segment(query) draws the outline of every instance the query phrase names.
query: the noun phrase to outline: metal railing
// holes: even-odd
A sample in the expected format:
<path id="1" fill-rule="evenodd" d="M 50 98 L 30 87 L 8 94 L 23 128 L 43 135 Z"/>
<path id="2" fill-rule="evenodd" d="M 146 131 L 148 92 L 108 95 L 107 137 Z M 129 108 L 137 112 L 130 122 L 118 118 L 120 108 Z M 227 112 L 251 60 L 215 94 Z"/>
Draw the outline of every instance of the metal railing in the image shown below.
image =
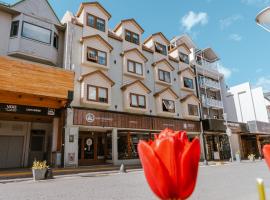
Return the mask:
<path id="1" fill-rule="evenodd" d="M 205 95 L 202 95 L 202 103 L 204 107 L 210 107 L 219 108 L 223 108 L 223 102 L 219 100 L 214 99 L 206 97 Z"/>
<path id="2" fill-rule="evenodd" d="M 220 90 L 220 86 L 219 82 L 211 80 L 212 79 L 204 78 L 200 78 L 199 81 L 201 87 L 208 87 Z"/>

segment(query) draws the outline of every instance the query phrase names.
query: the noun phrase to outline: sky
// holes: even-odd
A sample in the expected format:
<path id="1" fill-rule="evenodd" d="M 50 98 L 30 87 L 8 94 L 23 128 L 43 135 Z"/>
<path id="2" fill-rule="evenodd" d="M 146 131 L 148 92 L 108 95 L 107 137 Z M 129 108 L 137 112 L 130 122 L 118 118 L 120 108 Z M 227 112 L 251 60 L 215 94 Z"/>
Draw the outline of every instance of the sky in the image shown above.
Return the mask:
<path id="1" fill-rule="evenodd" d="M 265 91 L 270 91 L 270 33 L 258 26 L 255 21 L 256 14 L 264 8 L 270 5 L 270 0 L 166 0 L 168 1 L 160 0 L 100 0 L 99 2 L 111 13 L 112 17 L 109 22 L 109 28 L 112 29 L 119 22 L 123 19 L 134 18 L 144 29 L 143 39 L 156 32 L 161 32 L 170 40 L 175 36 L 185 33 L 189 34 L 192 38 L 196 45 L 200 48 L 212 47 L 220 58 L 219 70 L 225 74 L 227 86 L 232 86 L 249 81 L 253 87 L 262 86 Z M 49 0 L 57 15 L 61 19 L 67 10 L 76 13 L 82 0 Z M 8 3 L 13 3 L 17 0 L 3 0 Z"/>

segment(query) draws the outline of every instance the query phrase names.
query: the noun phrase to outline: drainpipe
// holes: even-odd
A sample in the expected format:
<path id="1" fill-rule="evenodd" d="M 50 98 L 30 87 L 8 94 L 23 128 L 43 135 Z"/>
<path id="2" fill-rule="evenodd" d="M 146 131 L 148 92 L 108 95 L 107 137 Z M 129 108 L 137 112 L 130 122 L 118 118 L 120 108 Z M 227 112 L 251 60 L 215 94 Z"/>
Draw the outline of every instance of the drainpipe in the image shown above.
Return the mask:
<path id="1" fill-rule="evenodd" d="M 202 119 L 203 114 L 201 113 L 203 112 L 202 109 L 202 103 L 200 100 L 201 104 L 200 102 L 199 107 L 200 113 L 199 111 L 200 119 L 201 134 L 201 138 L 203 149 L 204 164 L 207 165 L 208 165 L 208 163 L 206 155 L 207 151 L 206 153 L 206 143 L 204 135 Z M 200 94 L 198 79 L 198 75 L 195 64 L 194 67 L 195 77 L 196 93 L 197 96 L 201 101 Z"/>

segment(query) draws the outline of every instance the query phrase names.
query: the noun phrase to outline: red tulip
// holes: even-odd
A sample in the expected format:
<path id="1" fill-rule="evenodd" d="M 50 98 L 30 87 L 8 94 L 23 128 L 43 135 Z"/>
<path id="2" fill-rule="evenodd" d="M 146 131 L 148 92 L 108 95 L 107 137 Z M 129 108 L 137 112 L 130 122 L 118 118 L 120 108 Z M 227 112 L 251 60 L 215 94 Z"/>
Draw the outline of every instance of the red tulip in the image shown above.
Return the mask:
<path id="1" fill-rule="evenodd" d="M 268 144 L 269 145 L 264 145 L 263 148 L 263 152 L 265 160 L 269 168 L 270 168 L 270 145 Z"/>
<path id="2" fill-rule="evenodd" d="M 165 129 L 157 136 L 156 136 L 154 141 L 144 142 L 146 141 L 140 141 L 138 145 L 138 150 L 141 162 L 144 170 L 145 176 L 152 191 L 161 199 L 177 199 L 181 200 L 186 199 L 191 195 L 194 190 L 196 182 L 200 156 L 200 146 L 199 139 L 195 138 L 192 142 L 189 142 L 185 131 L 181 131 L 175 132 L 169 129 Z"/>

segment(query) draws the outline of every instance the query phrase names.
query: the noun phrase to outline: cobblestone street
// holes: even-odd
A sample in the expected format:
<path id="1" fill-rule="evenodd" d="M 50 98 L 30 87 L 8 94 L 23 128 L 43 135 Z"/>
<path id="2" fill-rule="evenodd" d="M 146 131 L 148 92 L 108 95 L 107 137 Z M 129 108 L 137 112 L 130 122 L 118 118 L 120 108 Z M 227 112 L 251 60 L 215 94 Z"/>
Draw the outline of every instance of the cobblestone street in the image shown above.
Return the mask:
<path id="1" fill-rule="evenodd" d="M 138 200 L 144 199 L 145 200 L 157 199 L 151 192 L 147 185 L 141 170 L 137 170 L 124 174 L 113 173 L 109 174 L 81 174 L 65 176 L 59 176 L 52 180 L 36 182 L 30 181 L 12 182 L 3 184 L 0 184 L 0 200 L 33 200 L 46 200 L 44 199 L 52 200 L 56 199 L 75 200 L 79 199 L 86 200 L 90 199 L 119 200 L 121 199 Z M 230 199 L 245 200 L 253 200 L 258 198 L 256 187 L 256 177 L 264 178 L 265 182 L 267 196 L 270 196 L 270 173 L 264 162 L 258 161 L 260 162 L 252 163 L 247 162 L 239 164 L 233 164 L 214 166 L 200 167 L 198 183 L 195 191 L 190 199 L 195 200 L 199 199 L 202 200 L 226 200 Z"/>

